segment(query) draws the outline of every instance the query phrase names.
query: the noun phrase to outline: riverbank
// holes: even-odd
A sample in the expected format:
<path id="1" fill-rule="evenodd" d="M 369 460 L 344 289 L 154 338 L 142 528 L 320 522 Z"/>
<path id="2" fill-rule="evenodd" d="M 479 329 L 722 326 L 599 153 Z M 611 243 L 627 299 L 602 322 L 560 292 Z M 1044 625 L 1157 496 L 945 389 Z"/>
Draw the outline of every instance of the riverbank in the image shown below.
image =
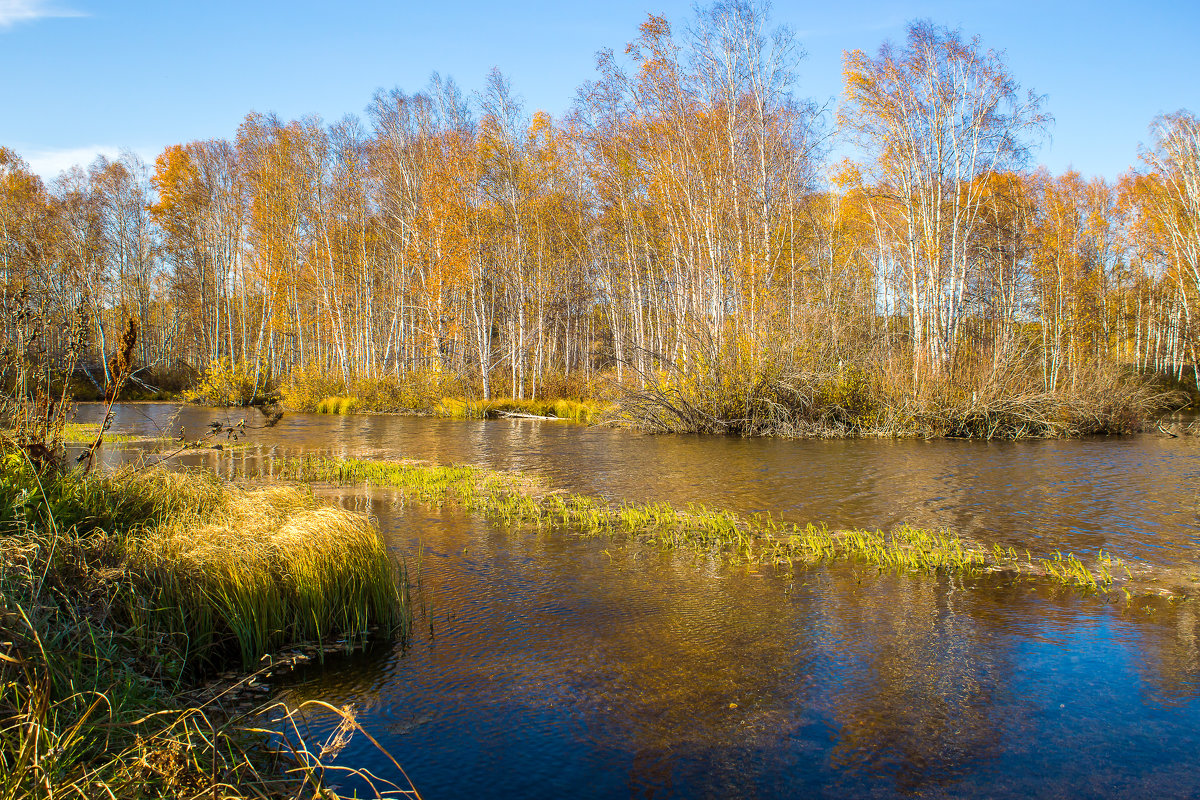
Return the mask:
<path id="1" fill-rule="evenodd" d="M 906 373 L 841 365 L 828 371 L 798 370 L 760 359 L 747 363 L 720 361 L 693 375 L 658 373 L 633 384 L 609 378 L 544 387 L 541 400 L 506 397 L 479 399 L 483 393 L 461 376 L 426 372 L 376 378 L 343 379 L 311 371 L 293 374 L 276 385 L 243 363 L 215 362 L 185 396 L 188 401 L 212 406 L 279 405 L 291 411 L 333 414 L 396 413 L 463 419 L 518 417 L 561 419 L 583 424 L 609 424 L 649 433 L 694 433 L 777 438 L 944 438 L 999 439 L 1067 438 L 1095 435 L 1121 435 L 1153 429 L 1163 414 L 1186 405 L 1190 396 L 1153 379 L 1116 368 L 1098 369 L 1052 389 L 1041 389 L 1037 370 L 1007 364 L 1002 374 L 963 383 L 948 375 L 913 385 Z"/>
<path id="2" fill-rule="evenodd" d="M 35 472 L 18 452 L 5 454 L 0 483 L 0 799 L 40 796 L 174 797 L 219 794 L 223 797 L 291 796 L 304 785 L 319 792 L 322 780 L 319 753 L 288 732 L 289 708 L 232 708 L 228 702 L 263 675 L 242 678 L 268 664 L 274 669 L 324 651 L 322 643 L 344 650 L 365 646 L 376 630 L 406 634 L 405 579 L 366 516 L 319 505 L 310 491 L 295 486 L 245 490 L 208 476 L 155 470 L 61 475 Z"/>
<path id="3" fill-rule="evenodd" d="M 441 398 L 435 403 L 417 408 L 375 407 L 364 406 L 357 396 L 335 396 L 321 399 L 310 411 L 315 413 L 343 415 L 357 413 L 403 413 L 452 419 L 482 419 L 515 418 L 558 420 L 587 425 L 596 423 L 612 407 L 598 402 L 567 399 L 545 400 L 525 400 L 514 398 L 501 398 L 490 400 L 472 400 L 465 398 Z"/>

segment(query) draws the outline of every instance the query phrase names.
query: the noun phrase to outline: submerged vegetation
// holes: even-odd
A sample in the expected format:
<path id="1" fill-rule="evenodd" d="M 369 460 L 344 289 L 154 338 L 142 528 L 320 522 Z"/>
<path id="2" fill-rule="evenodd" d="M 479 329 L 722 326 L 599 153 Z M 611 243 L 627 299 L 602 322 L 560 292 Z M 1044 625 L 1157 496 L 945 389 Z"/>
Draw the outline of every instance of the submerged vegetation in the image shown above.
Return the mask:
<path id="1" fill-rule="evenodd" d="M 431 504 L 451 502 L 505 525 L 566 528 L 586 536 L 629 537 L 653 546 L 721 554 L 737 563 L 809 566 L 832 562 L 855 562 L 879 568 L 973 575 L 996 573 L 1047 580 L 1060 584 L 1105 593 L 1120 589 L 1180 595 L 1195 589 L 1194 585 L 1166 591 L 1139 580 L 1125 564 L 1101 553 L 1092 566 L 1073 555 L 1056 553 L 1053 558 L 1040 558 L 996 545 L 989 547 L 948 532 L 931 531 L 904 525 L 891 531 L 831 530 L 825 525 L 784 523 L 764 514 L 743 517 L 731 512 L 692 504 L 680 510 L 668 504 L 611 504 L 594 497 L 553 491 L 531 476 L 464 465 L 442 466 L 423 463 L 308 457 L 276 460 L 273 467 L 278 477 L 310 482 L 363 483 L 397 489 L 408 499 Z"/>

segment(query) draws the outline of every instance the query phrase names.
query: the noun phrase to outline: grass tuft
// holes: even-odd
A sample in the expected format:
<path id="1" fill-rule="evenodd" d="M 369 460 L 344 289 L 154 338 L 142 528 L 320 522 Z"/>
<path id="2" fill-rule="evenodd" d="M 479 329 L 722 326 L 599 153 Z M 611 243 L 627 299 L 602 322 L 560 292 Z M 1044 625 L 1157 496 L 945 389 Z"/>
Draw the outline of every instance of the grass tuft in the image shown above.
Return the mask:
<path id="1" fill-rule="evenodd" d="M 491 419 L 511 416 L 542 417 L 563 420 L 585 425 L 596 423 L 610 407 L 599 402 L 566 399 L 544 400 L 524 400 L 513 398 L 502 398 L 484 401 L 473 401 L 460 398 L 443 397 L 432 409 L 432 415 L 455 419 Z"/>
<path id="2" fill-rule="evenodd" d="M 354 412 L 358 404 L 358 400 L 356 397 L 344 396 L 333 396 L 322 399 L 315 406 L 316 413 L 323 414 L 346 415 Z"/>
<path id="3" fill-rule="evenodd" d="M 204 677 L 232 665 L 253 670 L 267 653 L 315 641 L 335 641 L 346 649 L 365 642 L 373 626 L 408 632 L 402 592 L 404 577 L 366 516 L 320 506 L 308 490 L 293 486 L 245 491 L 208 477 L 159 471 L 54 475 L 36 472 L 19 455 L 9 454 L 0 469 L 0 800 L 30 797 L 294 797 L 305 786 L 323 797 L 322 766 L 301 743 L 267 750 L 263 714 L 235 712 L 187 693 Z"/>
<path id="4" fill-rule="evenodd" d="M 366 517 L 337 508 L 318 507 L 310 492 L 294 487 L 276 487 L 249 492 L 227 488 L 225 502 L 204 518 L 174 519 L 129 543 L 127 565 L 160 609 L 155 619 L 162 630 L 180 637 L 182 645 L 210 658 L 235 654 L 247 668 L 264 655 L 291 644 L 336 638 L 363 643 L 373 626 L 397 619 L 399 580 L 387 549 Z"/>

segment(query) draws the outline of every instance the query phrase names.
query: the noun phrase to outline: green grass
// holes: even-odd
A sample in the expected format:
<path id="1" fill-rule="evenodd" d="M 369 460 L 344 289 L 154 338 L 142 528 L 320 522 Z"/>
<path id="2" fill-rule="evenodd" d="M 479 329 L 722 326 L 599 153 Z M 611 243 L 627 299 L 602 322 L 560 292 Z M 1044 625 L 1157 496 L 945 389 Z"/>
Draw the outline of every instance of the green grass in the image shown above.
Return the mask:
<path id="1" fill-rule="evenodd" d="M 19 453 L 8 453 L 0 468 L 0 800 L 30 797 L 246 797 L 296 795 L 300 784 L 319 782 L 319 761 L 305 748 L 275 756 L 265 751 L 262 715 L 231 712 L 212 699 L 187 694 L 202 678 L 230 668 L 255 669 L 265 655 L 313 641 L 337 641 L 346 649 L 365 642 L 377 626 L 406 635 L 405 578 L 366 516 L 320 505 L 307 488 L 292 486 L 246 491 L 205 475 L 151 471 L 55 475 L 35 473 Z"/>
<path id="2" fill-rule="evenodd" d="M 61 442 L 69 444 L 91 444 L 96 438 L 100 429 L 99 423 L 78 423 L 70 422 L 63 425 L 61 433 Z M 156 437 L 140 437 L 128 434 L 117 433 L 110 430 L 104 433 L 104 443 L 126 443 L 152 440 Z M 5 434 L 12 435 L 7 430 Z"/>
<path id="3" fill-rule="evenodd" d="M 444 466 L 422 463 L 308 457 L 278 460 L 275 465 L 277 476 L 304 481 L 346 484 L 364 483 L 395 488 L 411 499 L 432 504 L 452 502 L 499 523 L 518 526 L 567 528 L 586 536 L 622 536 L 660 547 L 722 554 L 732 560 L 751 564 L 812 565 L 829 562 L 856 562 L 887 570 L 965 574 L 1001 572 L 1024 578 L 1037 578 L 1089 591 L 1108 592 L 1114 588 L 1113 559 L 1102 554 L 1093 568 L 1071 555 L 1039 560 L 996 545 L 992 549 L 950 533 L 927 530 L 905 525 L 891 531 L 869 530 L 832 530 L 823 525 L 783 523 L 766 514 L 743 517 L 729 511 L 691 504 L 681 509 L 668 504 L 610 504 L 596 498 L 552 491 L 537 479 L 520 473 L 502 472 L 465 465 Z"/>
<path id="4" fill-rule="evenodd" d="M 100 425 L 96 423 L 66 423 L 62 430 L 62 439 L 63 443 L 84 444 L 91 444 L 96 438 L 100 430 Z M 139 440 L 135 436 L 107 431 L 104 436 L 104 441 L 108 443 L 125 443 Z"/>
<path id="5" fill-rule="evenodd" d="M 584 535 L 622 537 L 658 547 L 719 554 L 738 563 L 811 566 L 831 562 L 853 562 L 886 570 L 980 576 L 987 574 L 1042 581 L 1090 593 L 1108 595 L 1123 592 L 1127 599 L 1141 595 L 1187 596 L 1192 590 L 1185 586 L 1170 592 L 1154 584 L 1153 576 L 1135 576 L 1124 562 L 1102 552 L 1089 564 L 1073 554 L 1056 553 L 1052 558 L 1040 558 L 998 545 L 986 546 L 951 533 L 904 525 L 890 531 L 855 529 L 831 530 L 826 525 L 784 523 L 762 513 L 745 517 L 729 511 L 693 504 L 680 508 L 664 503 L 645 504 L 609 503 L 594 497 L 553 491 L 535 476 L 458 464 L 447 466 L 425 463 L 307 457 L 275 461 L 276 474 L 282 479 L 343 484 L 368 484 L 393 488 L 412 500 L 433 505 L 451 502 L 502 525 L 540 528 L 559 527 Z"/>

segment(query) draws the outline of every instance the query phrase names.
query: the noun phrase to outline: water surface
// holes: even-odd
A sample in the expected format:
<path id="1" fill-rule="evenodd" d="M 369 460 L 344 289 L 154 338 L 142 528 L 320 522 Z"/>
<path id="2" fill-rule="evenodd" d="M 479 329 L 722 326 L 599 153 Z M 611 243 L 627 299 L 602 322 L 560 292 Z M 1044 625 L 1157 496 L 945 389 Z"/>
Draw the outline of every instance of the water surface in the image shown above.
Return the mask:
<path id="1" fill-rule="evenodd" d="M 568 532 L 505 530 L 457 511 L 402 504 L 388 491 L 353 487 L 325 490 L 332 500 L 373 513 L 390 544 L 419 578 L 415 637 L 303 670 L 280 693 L 292 701 L 315 698 L 356 707 L 362 722 L 404 766 L 424 797 L 1132 797 L 1200 797 L 1200 624 L 1195 603 L 1106 601 L 1039 584 L 888 574 L 847 565 L 797 572 L 729 566 L 718 559 L 576 537 Z M 557 486 L 616 499 L 690 502 L 840 525 L 884 527 L 905 521 L 1044 552 L 1108 550 L 1130 560 L 1187 569 L 1198 557 L 1197 442 L 1153 436 L 1017 443 L 942 441 L 793 441 L 647 436 L 554 423 L 289 415 L 275 428 L 253 432 L 247 450 L 185 454 L 184 461 L 233 474 L 260 469 L 269 456 L 307 453 L 462 462 L 538 473 Z M 167 425 L 175 406 L 120 406 L 115 429 L 151 435 Z M 389 763 L 360 737 L 339 761 L 387 775 Z M 170 424 L 193 436 L 226 413 L 186 407 Z"/>

